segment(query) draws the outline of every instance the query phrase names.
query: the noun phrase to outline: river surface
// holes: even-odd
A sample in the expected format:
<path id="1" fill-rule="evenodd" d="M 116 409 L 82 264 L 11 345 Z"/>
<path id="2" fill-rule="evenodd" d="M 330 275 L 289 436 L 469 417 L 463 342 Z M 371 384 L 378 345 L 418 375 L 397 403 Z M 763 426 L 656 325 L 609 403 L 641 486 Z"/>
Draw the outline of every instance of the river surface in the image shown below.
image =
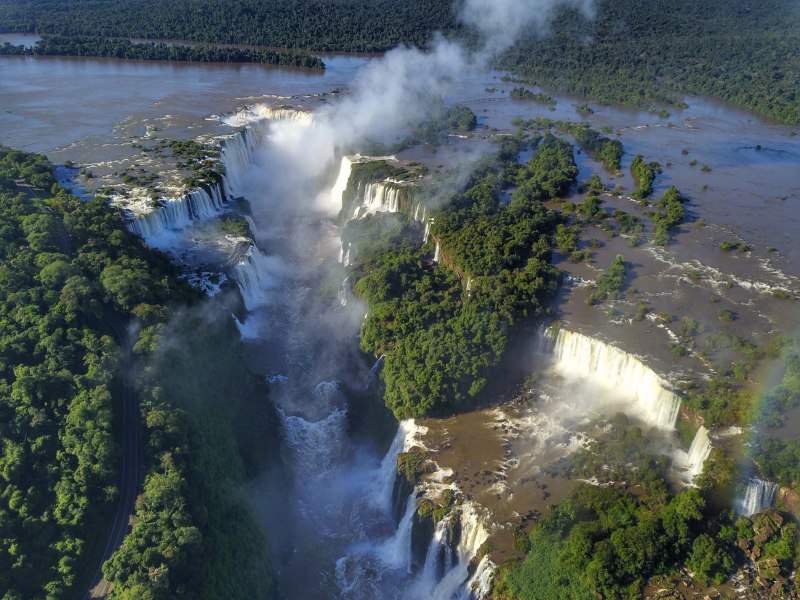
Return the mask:
<path id="1" fill-rule="evenodd" d="M 661 163 L 665 173 L 656 180 L 655 198 L 673 184 L 689 197 L 690 219 L 665 249 L 646 243 L 632 249 L 624 237 L 607 238 L 598 227 L 588 227 L 581 242 L 585 248 L 593 237 L 601 241 L 588 262 L 575 263 L 556 254 L 555 261 L 569 276 L 552 310 L 566 328 L 623 348 L 629 355 L 618 359 L 647 374 L 635 354 L 673 386 L 681 381 L 712 376 L 735 357 L 724 355 L 675 357 L 670 350 L 683 315 L 699 322 L 698 345 L 719 331 L 732 331 L 762 345 L 773 333 L 792 333 L 800 321 L 794 297 L 800 295 L 800 151 L 796 128 L 776 124 L 722 102 L 688 97 L 689 107 L 662 119 L 653 113 L 590 103 L 595 113 L 581 118 L 574 107 L 584 101 L 555 94 L 556 109 L 508 98 L 515 84 L 502 81 L 502 73 L 475 70 L 446 86 L 445 101 L 467 103 L 479 117 L 479 130 L 468 139 L 452 139 L 450 146 L 485 148 L 496 132 L 511 131 L 514 117 L 589 120 L 595 128 L 607 127 L 626 147 L 620 178 L 584 153 L 576 155 L 581 180 L 598 173 L 608 186 L 623 185 L 623 196 L 604 195 L 606 210 L 622 209 L 643 219 L 645 238 L 653 232 L 645 209 L 627 198 L 633 188 L 629 162 L 637 153 Z M 287 598 L 446 598 L 451 589 L 434 579 L 436 573 L 466 578 L 449 563 L 437 565 L 435 544 L 411 575 L 406 521 L 398 522 L 389 502 L 393 455 L 355 444 L 347 437 L 347 391 L 364 387 L 371 377 L 357 351 L 357 331 L 364 309 L 353 301 L 343 308 L 331 300 L 330 281 L 339 282 L 337 209 L 315 201 L 335 177 L 335 163 L 324 181 L 308 181 L 290 158 L 291 143 L 273 127 L 238 184 L 250 201 L 257 242 L 267 259 L 270 284 L 242 327 L 254 351 L 254 366 L 273 381 L 273 399 L 283 415 L 288 459 L 297 479 L 292 493 L 294 512 L 285 524 L 264 516 L 268 530 L 284 532 L 275 552 L 275 565 Z M 72 162 L 111 174 L 138 155 L 134 144 L 151 135 L 176 139 L 228 135 L 236 131 L 219 117 L 258 103 L 322 110 L 352 85 L 369 56 L 322 56 L 328 67 L 325 73 L 254 65 L 205 65 L 99 59 L 0 57 L 0 144 L 48 154 L 57 163 Z M 486 533 L 474 524 L 504 523 L 525 509 L 541 511 L 568 492 L 572 483 L 555 478 L 544 462 L 585 446 L 586 433 L 550 421 L 553 410 L 521 405 L 425 423 L 425 427 L 395 438 L 394 453 L 413 443 L 425 444 L 436 459 L 439 473 L 462 476 L 457 482 L 471 503 L 461 519 L 476 545 Z M 593 279 L 621 253 L 632 266 L 631 293 L 605 310 L 587 306 L 585 282 Z M 399 158 L 421 160 L 431 166 L 460 160 L 458 154 L 423 146 L 401 152 Z M 652 313 L 669 313 L 674 321 L 636 320 L 628 314 L 642 301 Z M 557 396 L 561 372 L 548 376 L 540 396 Z M 722 240 L 750 245 L 748 252 L 721 252 Z M 735 311 L 734 323 L 721 323 L 717 315 L 722 307 Z M 595 342 L 586 352 L 614 353 L 610 346 Z M 0 42 L 27 43 L 18 36 L 1 35 Z M 587 387 L 574 384 L 568 394 L 581 397 Z M 547 370 L 548 360 L 530 366 Z M 585 368 L 587 380 L 599 375 Z M 464 541 L 464 552 L 476 550 Z"/>
<path id="2" fill-rule="evenodd" d="M 84 58 L 38 57 L 3 57 L 0 61 L 0 137 L 5 145 L 49 154 L 55 161 L 98 162 L 107 156 L 109 148 L 123 143 L 132 135 L 143 135 L 149 123 L 176 137 L 192 137 L 215 130 L 211 116 L 231 112 L 243 105 L 286 98 L 325 101 L 324 94 L 348 87 L 369 58 L 362 56 L 321 55 L 328 67 L 325 72 L 254 65 L 213 65 Z M 626 149 L 622 183 L 632 188 L 628 165 L 636 153 L 670 166 L 657 181 L 656 192 L 674 184 L 691 197 L 698 216 L 712 223 L 728 226 L 752 242 L 773 245 L 793 262 L 800 260 L 800 249 L 793 242 L 800 211 L 800 144 L 797 127 L 783 126 L 717 100 L 688 97 L 689 109 L 677 110 L 666 120 L 655 114 L 616 106 L 600 106 L 590 102 L 596 113 L 582 118 L 573 107 L 583 100 L 557 95 L 555 112 L 534 103 L 509 100 L 508 93 L 516 84 L 501 82 L 502 73 L 472 73 L 449 88 L 448 100 L 468 104 L 488 128 L 509 129 L 512 118 L 519 116 L 590 121 L 596 128 L 609 127 L 618 134 Z M 1 34 L 0 42 L 22 43 L 21 34 Z M 712 169 L 702 173 L 702 164 Z"/>

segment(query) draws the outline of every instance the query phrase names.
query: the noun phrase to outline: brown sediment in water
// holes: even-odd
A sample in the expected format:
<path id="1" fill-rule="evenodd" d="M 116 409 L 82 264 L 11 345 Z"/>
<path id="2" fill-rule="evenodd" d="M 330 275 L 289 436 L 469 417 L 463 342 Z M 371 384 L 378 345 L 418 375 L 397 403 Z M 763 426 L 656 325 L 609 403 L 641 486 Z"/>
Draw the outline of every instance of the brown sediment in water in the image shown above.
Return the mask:
<path id="1" fill-rule="evenodd" d="M 488 542 L 493 546 L 492 559 L 497 564 L 518 553 L 512 549 L 515 529 L 529 529 L 530 524 L 569 494 L 576 482 L 546 471 L 547 464 L 563 456 L 563 451 L 555 448 L 546 449 L 537 460 L 537 469 L 530 469 L 526 459 L 531 449 L 530 441 L 523 437 L 525 432 L 513 421 L 521 416 L 519 406 L 511 402 L 494 409 L 475 411 L 444 419 L 426 419 L 420 423 L 429 429 L 423 440 L 430 451 L 430 457 L 442 469 L 452 470 L 453 481 L 468 499 L 475 501 L 488 512 L 491 532 Z"/>

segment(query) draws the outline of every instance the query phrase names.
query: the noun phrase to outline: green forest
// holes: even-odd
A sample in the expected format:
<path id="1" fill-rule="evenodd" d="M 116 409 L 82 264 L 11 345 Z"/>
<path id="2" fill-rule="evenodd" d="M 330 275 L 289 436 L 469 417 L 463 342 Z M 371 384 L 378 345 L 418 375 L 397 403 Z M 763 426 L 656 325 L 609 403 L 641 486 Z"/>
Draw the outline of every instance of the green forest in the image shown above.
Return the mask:
<path id="1" fill-rule="evenodd" d="M 325 66 L 322 60 L 305 53 L 262 49 L 204 46 L 192 46 L 176 44 L 154 43 L 134 43 L 128 40 L 96 37 L 45 35 L 32 47 L 14 46 L 7 43 L 0 47 L 0 55 L 33 56 L 45 56 L 100 57 L 133 60 L 154 60 L 200 62 L 253 63 L 307 68 L 322 70 Z"/>
<path id="2" fill-rule="evenodd" d="M 396 417 L 439 415 L 475 406 L 486 389 L 491 371 L 496 373 L 514 336 L 534 317 L 544 312 L 546 302 L 557 288 L 561 273 L 551 265 L 552 236 L 560 218 L 542 203 L 566 192 L 578 176 L 571 145 L 549 134 L 542 139 L 533 158 L 525 165 L 515 163 L 519 142 L 508 138 L 500 159 L 487 161 L 473 173 L 470 184 L 434 213 L 430 242 L 420 249 L 396 228 L 388 228 L 380 243 L 364 244 L 354 233 L 371 240 L 368 226 L 358 225 L 360 231 L 346 230 L 348 239 L 353 239 L 358 249 L 354 268 L 356 293 L 369 305 L 370 315 L 361 330 L 361 349 L 374 355 L 387 354 L 381 374 L 386 384 L 385 401 Z M 500 202 L 500 189 L 509 182 L 517 186 L 507 203 Z M 432 261 L 433 246 L 439 244 L 439 265 Z M 383 220 L 382 215 L 366 219 Z"/>
<path id="3" fill-rule="evenodd" d="M 256 0 L 177 0 L 169 3 L 158 0 L 76 0 L 50 0 L 31 2 L 24 0 L 3 0 L 0 4 L 0 26 L 12 31 L 31 31 L 71 36 L 94 36 L 140 38 L 155 40 L 185 40 L 208 43 L 241 44 L 318 50 L 367 52 L 384 51 L 403 43 L 424 46 L 429 42 L 432 32 L 441 28 L 449 32 L 457 26 L 449 1 L 411 0 L 397 3 L 386 0 L 369 0 L 365 2 L 352 2 L 348 0 L 278 0 L 267 2 Z"/>
<path id="4" fill-rule="evenodd" d="M 0 284 L 2 291 L 0 310 L 0 593 L 5 598 L 53 598 L 82 595 L 97 562 L 119 493 L 121 397 L 127 369 L 139 397 L 144 453 L 144 489 L 137 501 L 132 533 L 104 568 L 118 598 L 168 598 L 179 591 L 191 597 L 219 597 L 234 589 L 238 597 L 267 597 L 273 588 L 264 542 L 240 501 L 228 489 L 247 480 L 258 469 L 274 467 L 277 450 L 264 442 L 264 432 L 276 431 L 275 417 L 264 408 L 264 386 L 244 370 L 238 333 L 232 324 L 194 315 L 199 295 L 177 278 L 177 271 L 165 255 L 149 249 L 125 229 L 118 213 L 102 200 L 79 201 L 57 183 L 47 158 L 0 147 Z M 134 363 L 128 361 L 129 328 L 133 333 Z"/>
<path id="5" fill-rule="evenodd" d="M 540 38 L 526 37 L 497 61 L 530 83 L 603 101 L 646 108 L 683 104 L 683 94 L 712 95 L 787 123 L 800 123 L 800 51 L 800 7 L 792 0 L 767 0 L 756 3 L 739 0 L 667 1 L 599 0 L 596 18 L 590 22 L 570 11 L 557 18 L 553 31 Z M 450 0 L 394 2 L 383 0 L 356 3 L 339 0 L 282 0 L 266 3 L 250 0 L 179 0 L 172 2 L 117 0 L 0 0 L 0 30 L 78 36 L 189 40 L 209 44 L 229 43 L 323 51 L 384 51 L 404 43 L 426 47 L 436 30 L 474 45 L 476 36 L 461 25 Z"/>
<path id="6" fill-rule="evenodd" d="M 587 191 L 584 202 L 560 213 L 547 210 L 543 203 L 564 196 L 577 182 L 572 145 L 549 132 L 554 127 L 618 170 L 623 148 L 584 126 L 547 121 L 520 123 L 517 135 L 503 137 L 496 158 L 480 163 L 464 188 L 432 213 L 429 242 L 419 247 L 419 228 L 408 217 L 417 201 L 425 202 L 425 186 L 407 188 L 398 215 L 375 215 L 347 224 L 343 237 L 353 248 L 355 290 L 371 311 L 361 330 L 361 349 L 373 355 L 385 354 L 382 375 L 386 387 L 384 399 L 397 418 L 445 415 L 477 407 L 499 377 L 517 334 L 543 313 L 561 275 L 550 264 L 551 249 L 577 253 L 576 238 L 582 226 L 611 220 L 601 203 L 604 186 L 597 174 L 580 186 Z M 797 522 L 779 509 L 768 509 L 749 518 L 737 516 L 730 507 L 742 481 L 741 465 L 721 448 L 713 450 L 702 475 L 681 491 L 668 484 L 675 465 L 639 426 L 620 413 L 609 420 L 602 437 L 557 464 L 554 472 L 574 480 L 597 481 L 597 486 L 578 485 L 567 499 L 514 532 L 513 555 L 499 566 L 492 597 L 498 600 L 533 600 L 640 597 L 645 590 L 672 589 L 681 573 L 690 572 L 699 589 L 725 582 L 738 566 L 751 561 L 763 586 L 784 590 L 800 561 Z M 747 422 L 753 406 L 762 406 L 759 420 L 778 427 L 783 413 L 800 405 L 797 383 L 800 363 L 797 347 L 780 340 L 768 356 L 783 359 L 783 380 L 760 397 L 715 380 L 687 395 L 686 406 L 709 425 Z M 657 199 L 647 201 L 660 166 L 637 155 L 632 165 L 641 203 L 652 206 L 653 244 L 669 244 L 674 228 L 686 219 L 685 198 L 672 186 Z M 759 474 L 792 487 L 800 480 L 798 444 L 759 435 L 749 452 Z M 599 276 L 589 301 L 596 304 L 620 295 L 624 289 L 629 265 L 618 255 Z M 377 161 L 359 164 L 353 175 L 361 183 L 405 176 L 399 168 Z M 417 509 L 418 519 L 441 519 L 452 507 L 452 499 L 438 503 L 422 500 Z M 413 481 L 421 468 L 421 459 L 412 451 L 398 457 L 399 470 Z M 618 209 L 613 215 L 621 230 L 642 226 Z M 516 164 L 516 156 L 530 142 L 535 152 L 527 164 Z M 690 442 L 697 428 L 686 421 L 679 426 Z"/>
<path id="7" fill-rule="evenodd" d="M 712 95 L 787 123 L 800 124 L 800 51 L 800 6 L 791 0 L 769 0 L 753 3 L 740 0 L 666 1 L 605 0 L 600 2 L 597 18 L 590 23 L 575 14 L 564 15 L 556 22 L 552 35 L 523 41 L 501 58 L 500 64 L 525 77 L 529 82 L 609 103 L 620 103 L 645 108 L 660 105 L 682 105 L 684 94 Z"/>

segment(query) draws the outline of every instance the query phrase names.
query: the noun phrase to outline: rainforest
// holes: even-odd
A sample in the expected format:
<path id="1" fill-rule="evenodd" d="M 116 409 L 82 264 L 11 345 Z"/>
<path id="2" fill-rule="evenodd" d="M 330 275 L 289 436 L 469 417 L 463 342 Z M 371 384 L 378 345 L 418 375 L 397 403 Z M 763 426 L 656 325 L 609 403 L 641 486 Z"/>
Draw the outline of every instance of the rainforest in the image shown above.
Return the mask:
<path id="1" fill-rule="evenodd" d="M 636 598 L 793 598 L 800 555 L 800 393 L 798 199 L 798 6 L 790 2 L 548 0 L 364 3 L 329 0 L 285 2 L 0 0 L 0 518 L 0 592 L 7 598 L 207 598 L 437 600 Z"/>

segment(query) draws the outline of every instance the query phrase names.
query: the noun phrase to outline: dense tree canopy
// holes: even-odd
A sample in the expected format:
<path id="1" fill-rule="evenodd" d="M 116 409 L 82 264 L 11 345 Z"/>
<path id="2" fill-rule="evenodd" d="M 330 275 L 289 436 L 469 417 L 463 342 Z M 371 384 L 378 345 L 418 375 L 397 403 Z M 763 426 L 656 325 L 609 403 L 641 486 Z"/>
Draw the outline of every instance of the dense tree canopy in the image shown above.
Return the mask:
<path id="1" fill-rule="evenodd" d="M 15 597 L 62 596 L 73 585 L 93 528 L 102 525 L 117 494 L 119 450 L 113 430 L 114 400 L 119 393 L 120 356 L 118 322 L 128 318 L 136 305 L 165 303 L 187 292 L 171 278 L 175 272 L 164 257 L 147 252 L 137 239 L 123 231 L 112 210 L 100 202 L 80 202 L 55 183 L 50 163 L 45 158 L 0 147 L 0 287 L 3 291 L 0 307 L 0 498 L 0 593 Z"/>
<path id="2" fill-rule="evenodd" d="M 0 46 L 0 55 L 65 56 L 85 56 L 140 60 L 158 60 L 204 62 L 253 63 L 320 69 L 324 69 L 324 64 L 321 59 L 304 53 L 261 49 L 209 46 L 192 46 L 170 43 L 136 43 L 123 39 L 110 39 L 98 37 L 46 35 L 32 47 L 5 45 Z"/>
<path id="3" fill-rule="evenodd" d="M 173 308 L 197 303 L 198 295 L 178 279 L 176 270 L 166 256 L 147 248 L 139 238 L 127 232 L 115 210 L 100 200 L 81 202 L 55 182 L 52 165 L 43 157 L 0 147 L 0 456 L 0 595 L 7 598 L 57 598 L 84 594 L 75 588 L 80 574 L 97 568 L 87 564 L 90 550 L 102 539 L 119 492 L 119 415 L 127 346 L 126 324 L 133 322 L 140 333 L 134 347 L 144 368 L 138 383 L 145 443 L 146 477 L 143 494 L 138 498 L 132 532 L 104 569 L 119 598 L 167 598 L 179 591 L 192 597 L 268 597 L 272 587 L 264 543 L 247 512 L 229 491 L 277 456 L 275 445 L 264 444 L 263 431 L 274 431 L 273 415 L 263 407 L 264 387 L 245 369 L 238 333 L 226 315 L 224 322 L 191 322 L 191 311 L 169 326 L 169 337 L 161 337 Z M 187 353 L 176 343 L 180 340 L 194 350 Z"/>
<path id="4" fill-rule="evenodd" d="M 528 165 L 516 165 L 516 152 L 508 153 L 509 160 L 480 166 L 464 193 L 456 194 L 443 209 L 435 213 L 430 243 L 421 249 L 389 232 L 379 245 L 360 245 L 354 270 L 357 281 L 355 290 L 370 306 L 370 316 L 362 328 L 361 345 L 366 352 L 386 355 L 382 373 L 386 386 L 386 403 L 399 418 L 461 410 L 473 405 L 487 385 L 490 370 L 501 364 L 515 325 L 543 312 L 546 299 L 554 293 L 560 274 L 550 263 L 551 235 L 560 219 L 542 203 L 565 192 L 578 176 L 570 145 L 548 134 L 541 142 Z M 511 177 L 508 182 L 517 186 L 508 203 L 499 202 L 502 177 Z M 439 264 L 430 261 L 434 243 L 439 245 Z M 392 237 L 398 241 L 394 247 L 386 247 Z M 370 228 L 358 226 L 365 237 Z M 355 228 L 347 227 L 348 240 Z"/>
<path id="5" fill-rule="evenodd" d="M 800 8 L 794 0 L 770 0 L 754 3 L 743 0 L 646 0 L 600 0 L 595 20 L 587 21 L 572 10 L 560 16 L 549 35 L 525 38 L 500 59 L 499 64 L 526 78 L 528 82 L 600 100 L 649 108 L 656 104 L 682 104 L 684 93 L 716 96 L 785 122 L 800 123 L 800 51 Z M 33 32 L 77 36 L 191 40 L 210 44 L 229 43 L 327 51 L 384 51 L 403 43 L 426 47 L 437 30 L 475 44 L 476 36 L 461 25 L 451 0 L 391 2 L 387 0 L 352 2 L 348 0 L 277 0 L 269 3 L 256 0 L 178 0 L 166 3 L 155 0 L 0 0 L 0 30 Z"/>

